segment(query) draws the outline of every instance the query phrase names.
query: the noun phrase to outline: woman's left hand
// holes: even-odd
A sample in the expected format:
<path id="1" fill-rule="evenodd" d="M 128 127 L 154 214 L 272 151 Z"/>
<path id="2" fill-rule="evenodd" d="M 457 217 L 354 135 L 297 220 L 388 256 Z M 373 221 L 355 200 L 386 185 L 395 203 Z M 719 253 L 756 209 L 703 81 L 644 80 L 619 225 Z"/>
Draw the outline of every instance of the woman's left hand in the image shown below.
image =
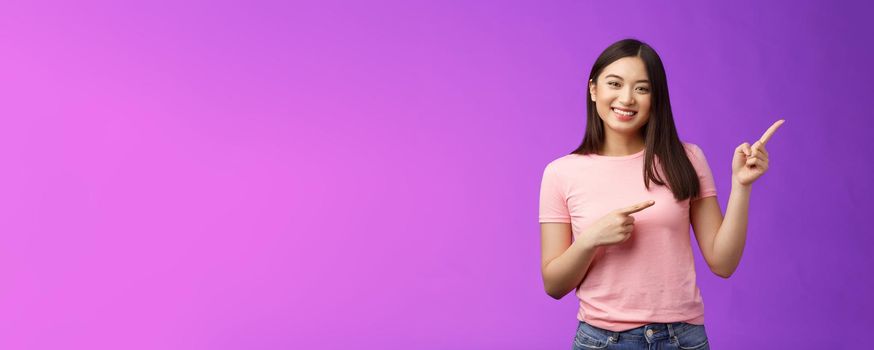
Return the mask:
<path id="1" fill-rule="evenodd" d="M 762 137 L 751 146 L 746 142 L 737 147 L 734 154 L 732 164 L 732 179 L 734 183 L 744 186 L 749 186 L 768 170 L 768 153 L 764 146 L 776 131 L 785 121 L 781 119 L 776 122 L 766 131 Z"/>

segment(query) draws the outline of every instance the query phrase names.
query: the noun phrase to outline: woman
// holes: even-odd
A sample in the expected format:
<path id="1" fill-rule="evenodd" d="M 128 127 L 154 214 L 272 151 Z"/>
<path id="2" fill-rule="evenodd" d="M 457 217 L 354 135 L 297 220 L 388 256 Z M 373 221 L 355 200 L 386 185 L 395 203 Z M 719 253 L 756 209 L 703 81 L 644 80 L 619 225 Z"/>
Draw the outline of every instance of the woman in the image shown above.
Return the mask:
<path id="1" fill-rule="evenodd" d="M 546 292 L 558 300 L 575 288 L 580 304 L 574 348 L 647 349 L 709 349 L 704 324 L 704 307 L 696 281 L 689 231 L 691 224 L 703 256 L 712 272 L 724 278 L 730 277 L 737 267 L 744 247 L 751 185 L 768 169 L 768 155 L 764 145 L 784 120 L 777 121 L 755 144 L 743 143 L 735 149 L 732 164 L 732 189 L 724 219 L 717 201 L 714 180 L 703 152 L 697 145 L 680 141 L 676 131 L 669 101 L 665 71 L 660 58 L 651 47 L 637 40 L 627 39 L 612 44 L 596 60 L 589 77 L 587 98 L 587 125 L 582 144 L 573 152 L 549 163 L 544 170 L 540 193 L 539 217 L 542 241 L 542 274 Z"/>

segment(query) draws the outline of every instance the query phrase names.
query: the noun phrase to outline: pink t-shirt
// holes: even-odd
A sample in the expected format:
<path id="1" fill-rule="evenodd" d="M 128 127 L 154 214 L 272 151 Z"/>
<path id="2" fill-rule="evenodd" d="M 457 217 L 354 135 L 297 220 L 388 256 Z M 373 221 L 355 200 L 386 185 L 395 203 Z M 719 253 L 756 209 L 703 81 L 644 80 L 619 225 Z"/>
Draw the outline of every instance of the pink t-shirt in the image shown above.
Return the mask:
<path id="1" fill-rule="evenodd" d="M 620 244 L 599 247 L 585 277 L 576 292 L 581 304 L 577 318 L 596 327 L 619 332 L 652 323 L 684 322 L 704 325 L 704 310 L 702 298 L 697 284 L 690 238 L 690 200 L 676 201 L 668 188 L 651 182 L 649 192 L 643 182 L 644 150 L 635 154 L 624 156 L 579 155 L 575 154 L 566 155 L 551 162 L 544 169 L 540 193 L 539 222 L 571 223 L 574 239 L 578 239 L 584 230 L 608 212 L 650 200 L 655 200 L 655 205 L 631 215 L 635 218 L 633 234 L 628 240 Z M 698 175 L 701 194 L 694 199 L 717 195 L 709 164 L 700 148 L 694 144 L 683 142 L 686 152 Z"/>

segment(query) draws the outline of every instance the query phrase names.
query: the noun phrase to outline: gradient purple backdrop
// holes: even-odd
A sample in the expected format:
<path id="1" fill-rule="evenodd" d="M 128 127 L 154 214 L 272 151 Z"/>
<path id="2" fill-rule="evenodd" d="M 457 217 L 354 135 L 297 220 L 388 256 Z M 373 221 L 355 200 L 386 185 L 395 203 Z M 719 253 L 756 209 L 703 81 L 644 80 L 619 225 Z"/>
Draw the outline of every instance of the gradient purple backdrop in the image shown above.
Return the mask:
<path id="1" fill-rule="evenodd" d="M 739 143 L 755 141 L 777 118 L 787 120 L 768 145 L 772 167 L 754 186 L 746 250 L 736 274 L 726 281 L 710 273 L 694 245 L 708 332 L 714 349 L 771 348 L 849 348 L 874 326 L 874 240 L 864 216 L 871 215 L 872 179 L 872 45 L 869 5 L 823 1 L 671 2 L 500 1 L 116 2 L 11 1 L 0 3 L 0 161 L 3 165 L 0 186 L 0 349 L 570 349 L 577 321 L 574 294 L 556 302 L 545 294 L 541 281 L 537 198 L 543 166 L 580 144 L 585 123 L 585 80 L 595 58 L 610 42 L 635 36 L 655 47 L 665 64 L 680 139 L 700 145 L 711 162 L 723 211 L 730 192 L 730 154 Z"/>

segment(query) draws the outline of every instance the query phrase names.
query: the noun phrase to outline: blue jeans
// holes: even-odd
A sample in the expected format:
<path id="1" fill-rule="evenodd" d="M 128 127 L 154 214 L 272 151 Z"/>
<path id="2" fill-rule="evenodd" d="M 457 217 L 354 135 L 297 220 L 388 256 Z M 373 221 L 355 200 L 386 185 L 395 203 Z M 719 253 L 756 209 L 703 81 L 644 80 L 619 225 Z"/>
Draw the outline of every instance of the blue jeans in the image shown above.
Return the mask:
<path id="1" fill-rule="evenodd" d="M 655 350 L 666 349 L 686 349 L 709 350 L 708 339 L 703 325 L 695 325 L 683 322 L 667 323 L 654 323 L 621 332 L 615 332 L 595 327 L 584 322 L 580 322 L 575 336 L 573 350 L 592 349 L 624 350 L 639 349 Z"/>

